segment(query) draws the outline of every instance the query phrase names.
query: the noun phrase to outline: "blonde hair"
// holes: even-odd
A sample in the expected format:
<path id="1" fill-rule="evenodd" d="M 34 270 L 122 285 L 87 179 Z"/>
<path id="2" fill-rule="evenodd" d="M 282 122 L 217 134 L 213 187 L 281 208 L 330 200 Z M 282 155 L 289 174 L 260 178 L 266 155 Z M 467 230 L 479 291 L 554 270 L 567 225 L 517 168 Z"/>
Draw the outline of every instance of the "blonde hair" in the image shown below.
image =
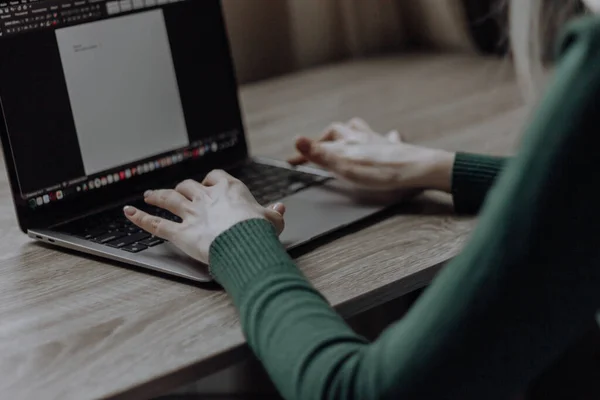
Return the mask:
<path id="1" fill-rule="evenodd" d="M 552 51 L 554 41 L 557 33 L 568 20 L 579 13 L 582 9 L 580 0 L 563 0 L 559 1 L 549 0 L 510 0 L 505 3 L 509 8 L 509 26 L 511 49 L 517 78 L 526 101 L 531 102 L 537 101 L 538 97 L 544 86 L 544 62 Z"/>
<path id="2" fill-rule="evenodd" d="M 539 25 L 541 17 L 541 0 L 511 0 L 509 6 L 509 24 L 510 40 L 513 60 L 517 78 L 526 101 L 531 102 L 536 98 L 541 86 L 540 77 L 543 73 L 541 47 L 539 36 Z"/>

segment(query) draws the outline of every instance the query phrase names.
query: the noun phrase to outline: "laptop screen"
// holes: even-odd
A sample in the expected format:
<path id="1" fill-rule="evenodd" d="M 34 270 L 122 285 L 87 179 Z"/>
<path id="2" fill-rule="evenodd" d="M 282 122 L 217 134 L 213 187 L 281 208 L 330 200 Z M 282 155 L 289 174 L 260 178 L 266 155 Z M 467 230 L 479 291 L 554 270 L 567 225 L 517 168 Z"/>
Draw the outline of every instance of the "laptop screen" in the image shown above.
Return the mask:
<path id="1" fill-rule="evenodd" d="M 203 158 L 236 146 L 243 138 L 240 123 L 235 84 L 230 66 L 230 58 L 218 1 L 189 0 L 79 0 L 49 1 L 0 1 L 0 101 L 4 122 L 3 145 L 9 146 L 16 179 L 13 188 L 15 199 L 30 209 L 38 209 L 91 193 L 99 193 L 115 186 L 169 169 L 176 165 Z"/>

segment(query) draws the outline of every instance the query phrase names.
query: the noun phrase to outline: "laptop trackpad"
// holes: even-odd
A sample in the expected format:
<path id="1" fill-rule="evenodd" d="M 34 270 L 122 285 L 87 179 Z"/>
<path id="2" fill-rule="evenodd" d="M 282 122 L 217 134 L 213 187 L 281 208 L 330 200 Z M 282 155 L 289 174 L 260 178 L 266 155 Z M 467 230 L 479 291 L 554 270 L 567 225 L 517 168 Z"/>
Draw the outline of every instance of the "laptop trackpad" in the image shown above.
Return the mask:
<path id="1" fill-rule="evenodd" d="M 331 181 L 322 186 L 311 188 L 284 199 L 282 201 L 286 206 L 286 228 L 281 236 L 282 243 L 288 248 L 296 246 L 374 214 L 393 204 L 389 195 L 378 194 L 371 192 L 359 192 L 338 181 Z"/>

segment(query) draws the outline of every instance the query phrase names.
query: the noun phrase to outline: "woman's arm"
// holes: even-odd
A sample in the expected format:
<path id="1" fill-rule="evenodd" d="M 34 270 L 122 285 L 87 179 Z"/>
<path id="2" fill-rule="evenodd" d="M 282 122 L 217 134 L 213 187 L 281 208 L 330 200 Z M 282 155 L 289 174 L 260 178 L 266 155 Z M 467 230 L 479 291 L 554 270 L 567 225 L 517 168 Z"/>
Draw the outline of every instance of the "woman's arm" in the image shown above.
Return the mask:
<path id="1" fill-rule="evenodd" d="M 514 181 L 518 175 L 513 172 L 501 189 L 513 188 L 501 199 L 494 199 L 471 243 L 462 255 L 452 262 L 404 319 L 389 329 L 372 345 L 354 333 L 301 274 L 279 243 L 271 225 L 263 220 L 244 221 L 219 237 L 211 249 L 212 272 L 232 296 L 239 311 L 244 332 L 250 346 L 265 366 L 270 376 L 286 399 L 346 399 L 417 398 L 505 399 L 535 376 L 587 327 L 599 300 L 600 270 L 596 267 L 598 259 L 597 236 L 585 229 L 585 225 L 569 226 L 579 232 L 578 249 L 570 245 L 571 229 L 563 230 L 570 215 L 556 218 L 554 207 L 569 206 L 569 197 L 558 198 L 538 209 L 537 199 L 544 195 L 540 189 L 531 190 L 531 180 Z M 560 231 L 551 236 L 540 224 L 557 222 Z M 522 206 L 516 211 L 502 204 L 514 201 Z M 596 206 L 587 201 L 587 210 L 594 211 Z M 593 223 L 600 222 L 600 218 L 592 215 Z"/>
<path id="2" fill-rule="evenodd" d="M 478 213 L 495 182 L 509 160 L 509 158 L 462 152 L 454 153 L 414 146 L 407 150 L 415 154 L 421 154 L 421 156 L 414 157 L 409 164 L 401 164 L 397 167 L 401 174 L 408 169 L 420 171 L 415 180 L 420 183 L 419 187 L 451 193 L 453 197 L 454 206 L 457 213 L 462 214 L 474 214 Z M 408 146 L 403 143 L 399 146 Z"/>
<path id="3" fill-rule="evenodd" d="M 456 212 L 462 214 L 474 214 L 479 211 L 496 179 L 505 166 L 508 160 L 507 158 L 482 155 L 467 153 L 457 153 L 452 168 L 452 178 L 451 191 Z"/>
<path id="4" fill-rule="evenodd" d="M 365 121 L 355 118 L 344 124 L 338 123 L 331 125 L 317 141 L 302 137 L 295 142 L 299 154 L 287 160 L 293 165 L 298 165 L 309 161 L 335 174 L 360 186 L 374 190 L 398 190 L 413 189 L 436 190 L 453 193 L 456 212 L 471 214 L 477 213 L 505 163 L 505 158 L 464 153 L 456 153 L 409 144 L 402 141 L 399 134 L 394 131 L 384 135 L 374 132 Z"/>
<path id="5" fill-rule="evenodd" d="M 600 34 L 595 34 L 590 41 L 589 33 L 579 40 L 577 34 L 567 37 L 571 49 L 558 72 L 562 78 L 554 85 L 527 133 L 522 151 L 511 163 L 492 192 L 478 227 L 465 251 L 445 268 L 405 318 L 383 333 L 376 342 L 369 344 L 352 331 L 294 266 L 268 223 L 258 220 L 242 222 L 223 234 L 212 244 L 211 255 L 212 272 L 232 296 L 239 310 L 244 331 L 252 348 L 286 399 L 347 399 L 416 398 L 505 399 L 523 386 L 585 330 L 600 304 L 600 254 L 598 229 L 600 218 L 594 193 L 597 176 L 596 150 L 600 145 L 597 127 L 600 123 L 596 93 L 600 93 L 600 74 L 595 66 L 600 64 Z M 592 32 L 600 32 L 600 25 L 596 24 Z"/>

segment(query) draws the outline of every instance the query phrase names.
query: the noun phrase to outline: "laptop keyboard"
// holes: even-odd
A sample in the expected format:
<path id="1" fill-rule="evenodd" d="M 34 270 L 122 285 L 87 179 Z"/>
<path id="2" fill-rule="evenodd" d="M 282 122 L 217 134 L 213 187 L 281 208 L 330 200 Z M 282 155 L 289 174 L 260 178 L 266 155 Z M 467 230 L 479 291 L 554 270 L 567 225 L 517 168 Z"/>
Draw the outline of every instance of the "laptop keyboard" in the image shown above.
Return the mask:
<path id="1" fill-rule="evenodd" d="M 261 164 L 253 163 L 228 172 L 233 176 L 245 183 L 259 204 L 266 205 L 298 192 L 308 187 L 323 183 L 329 178 L 293 170 Z"/>
<path id="2" fill-rule="evenodd" d="M 132 253 L 137 253 L 166 242 L 164 240 L 157 238 L 138 228 L 125 218 L 121 206 L 104 212 L 87 217 L 59 227 L 61 231 L 89 241 Z M 246 184 L 258 203 L 266 205 L 303 190 L 309 187 L 321 184 L 329 178 L 262 164 L 252 163 L 228 172 Z M 132 204 L 140 209 L 169 220 L 180 222 L 180 218 L 165 210 L 145 204 L 142 199 Z"/>
<path id="3" fill-rule="evenodd" d="M 59 230 L 89 241 L 101 244 L 133 253 L 137 253 L 146 249 L 163 243 L 164 241 L 151 235 L 140 229 L 123 216 L 122 207 L 120 207 L 81 219 L 60 227 Z M 137 201 L 133 205 L 148 212 L 170 220 L 180 222 L 179 218 L 168 212 L 153 206 L 149 206 L 142 201 Z"/>

